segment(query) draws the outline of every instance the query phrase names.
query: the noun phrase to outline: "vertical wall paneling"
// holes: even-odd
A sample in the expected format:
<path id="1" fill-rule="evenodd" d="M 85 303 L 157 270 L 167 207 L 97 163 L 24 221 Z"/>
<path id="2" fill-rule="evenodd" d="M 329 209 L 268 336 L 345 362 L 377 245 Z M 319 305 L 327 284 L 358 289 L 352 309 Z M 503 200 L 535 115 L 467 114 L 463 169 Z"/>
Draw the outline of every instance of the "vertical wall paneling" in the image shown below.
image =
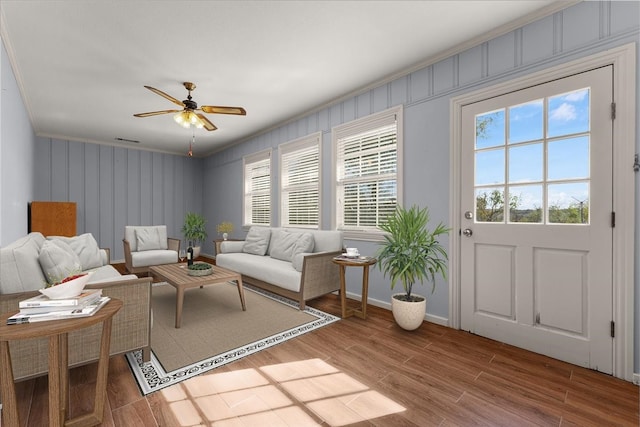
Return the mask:
<path id="1" fill-rule="evenodd" d="M 152 203 L 153 198 L 152 187 L 152 153 L 150 152 L 144 151 L 140 153 L 140 210 L 141 212 L 139 225 L 152 225 L 153 221 L 152 216 L 152 212 L 153 208 Z"/>
<path id="2" fill-rule="evenodd" d="M 112 251 L 111 255 L 113 259 L 124 259 L 123 246 L 121 242 L 124 234 L 124 228 L 127 224 L 128 212 L 128 200 L 129 181 L 133 184 L 136 182 L 128 179 L 128 164 L 127 150 L 123 148 L 115 148 L 113 162 L 113 193 L 114 197 L 113 204 L 113 228 L 110 237 L 111 242 L 110 247 Z"/>
<path id="3" fill-rule="evenodd" d="M 141 184 L 142 180 L 141 175 L 141 152 L 136 150 L 126 150 L 127 156 L 126 166 L 127 186 L 127 195 L 126 204 L 127 208 L 126 223 L 128 225 L 141 225 L 141 206 L 142 202 L 141 193 Z M 123 229 L 120 235 L 121 240 L 124 236 L 124 231 Z"/>
<path id="4" fill-rule="evenodd" d="M 90 229 L 95 235 L 96 239 L 99 239 L 99 211 L 100 207 L 99 198 L 99 146 L 92 144 L 87 144 L 85 148 L 85 161 L 84 165 L 85 179 L 85 187 L 84 191 L 85 197 L 85 203 L 83 207 L 84 213 L 84 221 L 83 228 L 78 230 L 79 233 L 89 232 Z"/>
<path id="5" fill-rule="evenodd" d="M 52 169 L 51 170 L 51 193 L 52 201 L 68 201 L 68 195 L 68 145 L 68 141 L 52 140 L 51 153 L 53 164 L 58 166 Z"/>
<path id="6" fill-rule="evenodd" d="M 84 207 L 86 203 L 85 194 L 85 155 L 84 144 L 77 142 L 69 142 L 68 181 L 69 194 L 67 201 L 75 202 L 77 207 L 76 216 L 76 230 L 84 230 L 85 218 L 85 211 Z M 52 198 L 51 200 L 57 200 Z"/>
<path id="7" fill-rule="evenodd" d="M 358 93 L 317 111 L 319 126 L 323 133 L 322 197 L 323 209 L 323 228 L 330 228 L 332 212 L 332 162 L 331 128 L 356 118 L 387 109 L 397 104 L 404 104 L 405 158 L 403 174 L 405 178 L 405 201 L 429 205 L 433 220 L 448 221 L 449 209 L 449 103 L 450 97 L 479 89 L 495 82 L 525 75 L 531 72 L 627 43 L 638 40 L 639 26 L 639 2 L 583 2 L 432 64 L 389 82 L 384 82 L 364 93 Z M 274 147 L 287 140 L 285 136 L 290 122 L 215 154 L 205 162 L 205 175 L 217 178 L 230 174 L 233 167 L 241 169 L 241 156 Z M 427 310 L 430 316 L 446 320 L 448 313 L 448 292 L 446 283 L 438 282 L 436 294 L 432 295 Z M 370 272 L 370 298 L 384 303 L 388 302 L 391 294 L 388 283 L 376 268 Z M 229 202 L 235 205 L 236 221 L 241 218 L 242 192 L 238 192 Z M 365 253 L 375 253 L 377 247 L 373 242 L 353 242 Z M 219 187 L 207 191 L 207 196 L 221 200 Z M 206 209 L 214 215 L 209 219 L 215 222 L 223 220 L 217 209 Z M 355 284 L 348 286 L 348 291 L 358 295 L 360 291 Z M 302 128 L 308 117 L 300 117 L 298 130 Z M 368 103 L 371 111 L 365 110 Z"/>
<path id="8" fill-rule="evenodd" d="M 97 218 L 99 223 L 99 241 L 104 242 L 109 245 L 110 249 L 113 246 L 114 218 L 114 147 L 101 145 L 100 144 L 98 153 L 99 157 L 99 205 L 100 207 Z"/>
<path id="9" fill-rule="evenodd" d="M 34 199 L 42 201 L 52 201 L 51 190 L 51 141 L 47 138 L 37 138 L 36 143 L 36 148 L 34 151 L 35 156 L 34 171 Z M 3 179 L 5 176 L 3 173 Z"/>

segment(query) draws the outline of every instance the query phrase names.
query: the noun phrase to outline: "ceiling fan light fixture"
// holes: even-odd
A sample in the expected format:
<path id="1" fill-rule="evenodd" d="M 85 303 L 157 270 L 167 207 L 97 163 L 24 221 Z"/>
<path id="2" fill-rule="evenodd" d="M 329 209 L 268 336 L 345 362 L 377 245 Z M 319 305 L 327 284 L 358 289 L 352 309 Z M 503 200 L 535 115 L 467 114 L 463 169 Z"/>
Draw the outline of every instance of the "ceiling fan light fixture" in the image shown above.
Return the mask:
<path id="1" fill-rule="evenodd" d="M 184 110 L 174 115 L 174 121 L 180 125 L 186 128 L 194 127 L 199 128 L 203 128 L 204 124 L 196 114 L 192 111 L 188 110 Z"/>

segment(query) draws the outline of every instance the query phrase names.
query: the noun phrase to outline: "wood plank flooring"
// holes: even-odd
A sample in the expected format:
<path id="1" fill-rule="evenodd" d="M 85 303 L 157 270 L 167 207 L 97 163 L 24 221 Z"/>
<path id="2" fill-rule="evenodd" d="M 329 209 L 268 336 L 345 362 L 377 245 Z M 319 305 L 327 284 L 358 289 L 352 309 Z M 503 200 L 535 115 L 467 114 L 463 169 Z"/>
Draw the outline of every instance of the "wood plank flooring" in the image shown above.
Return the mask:
<path id="1" fill-rule="evenodd" d="M 407 332 L 396 326 L 389 311 L 370 306 L 368 319 L 348 318 L 212 371 L 208 375 L 245 370 L 258 370 L 263 366 L 318 358 L 345 374 L 405 408 L 402 412 L 368 419 L 349 425 L 366 426 L 639 426 L 639 388 L 631 383 L 467 333 L 425 322 L 417 331 Z M 198 398 L 185 393 L 182 383 L 144 397 L 139 391 L 124 356 L 111 358 L 107 392 L 108 398 L 103 426 L 157 426 L 212 425 L 202 411 L 195 409 Z M 47 426 L 47 377 L 17 383 L 20 416 L 24 426 Z M 71 370 L 71 416 L 88 411 L 95 381 L 96 364 Z M 313 301 L 309 305 L 336 315 L 340 313 L 339 297 L 329 295 Z M 329 426 L 303 403 L 297 403 L 298 408 L 319 425 Z M 223 425 L 242 425 L 239 420 L 228 420 Z M 275 425 L 266 419 L 254 425 Z"/>

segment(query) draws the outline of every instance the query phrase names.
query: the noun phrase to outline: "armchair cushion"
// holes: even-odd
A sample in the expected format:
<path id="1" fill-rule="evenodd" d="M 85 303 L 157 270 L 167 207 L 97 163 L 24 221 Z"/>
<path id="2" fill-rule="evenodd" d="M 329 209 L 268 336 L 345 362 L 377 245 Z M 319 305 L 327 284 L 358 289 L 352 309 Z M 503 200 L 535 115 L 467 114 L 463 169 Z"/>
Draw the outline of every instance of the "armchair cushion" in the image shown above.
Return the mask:
<path id="1" fill-rule="evenodd" d="M 165 247 L 163 248 L 160 239 L 158 229 L 155 227 L 149 227 L 147 228 L 139 228 L 135 230 L 136 242 L 138 251 L 145 251 L 149 250 L 166 249 L 166 238 L 165 241 Z"/>
<path id="2" fill-rule="evenodd" d="M 48 283 L 52 284 L 72 274 L 82 271 L 80 260 L 76 253 L 65 242 L 58 240 L 45 240 L 41 248 L 38 258 L 41 267 L 46 277 Z"/>
<path id="3" fill-rule="evenodd" d="M 96 240 L 91 233 L 86 233 L 81 235 L 72 237 L 56 236 L 51 236 L 47 237 L 47 240 L 59 240 L 68 244 L 78 257 L 83 271 L 102 266 L 102 256 Z"/>
<path id="4" fill-rule="evenodd" d="M 155 226 L 125 226 L 125 234 L 124 239 L 129 242 L 131 252 L 137 252 L 141 249 L 138 249 L 137 234 L 138 230 L 154 230 L 157 232 L 159 241 L 161 246 L 156 249 L 168 249 L 167 236 L 167 230 L 166 225 L 159 225 Z"/>

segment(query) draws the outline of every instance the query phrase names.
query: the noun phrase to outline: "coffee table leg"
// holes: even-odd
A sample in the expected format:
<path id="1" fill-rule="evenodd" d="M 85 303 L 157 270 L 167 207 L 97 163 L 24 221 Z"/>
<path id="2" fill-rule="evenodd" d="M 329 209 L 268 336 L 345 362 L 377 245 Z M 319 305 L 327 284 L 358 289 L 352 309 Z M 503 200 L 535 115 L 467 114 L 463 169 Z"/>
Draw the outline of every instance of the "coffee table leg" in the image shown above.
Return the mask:
<path id="1" fill-rule="evenodd" d="M 181 320 L 182 312 L 184 297 L 184 289 L 180 287 L 179 286 L 176 290 L 177 293 L 176 298 L 176 311 L 175 324 L 175 328 L 180 328 L 181 324 Z"/>
<path id="2" fill-rule="evenodd" d="M 237 282 L 237 286 L 240 298 L 243 311 L 246 311 L 246 307 L 244 295 L 242 280 L 243 279 L 239 278 L 235 281 Z"/>

